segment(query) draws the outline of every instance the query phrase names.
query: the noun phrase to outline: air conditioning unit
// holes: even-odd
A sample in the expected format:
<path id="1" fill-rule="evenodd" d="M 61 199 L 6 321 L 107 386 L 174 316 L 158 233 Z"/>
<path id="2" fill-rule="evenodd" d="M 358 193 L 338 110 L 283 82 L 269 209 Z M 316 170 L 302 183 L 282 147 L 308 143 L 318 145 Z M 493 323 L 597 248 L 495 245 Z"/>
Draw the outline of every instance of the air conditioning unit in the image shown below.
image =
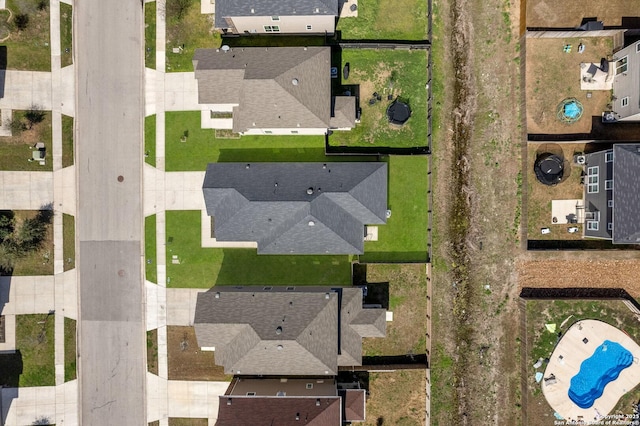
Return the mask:
<path id="1" fill-rule="evenodd" d="M 575 159 L 576 164 L 581 165 L 587 164 L 586 163 L 586 156 L 582 155 L 577 155 Z"/>

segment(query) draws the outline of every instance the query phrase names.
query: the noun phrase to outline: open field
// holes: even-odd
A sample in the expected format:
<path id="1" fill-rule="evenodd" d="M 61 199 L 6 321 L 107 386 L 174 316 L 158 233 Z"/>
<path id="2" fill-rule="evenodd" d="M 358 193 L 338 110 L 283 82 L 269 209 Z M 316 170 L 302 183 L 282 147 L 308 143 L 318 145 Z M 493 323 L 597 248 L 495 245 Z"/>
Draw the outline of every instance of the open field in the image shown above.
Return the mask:
<path id="1" fill-rule="evenodd" d="M 201 351 L 197 343 L 194 327 L 186 327 L 168 326 L 167 331 L 168 371 L 168 376 L 169 380 L 188 380 L 231 381 L 233 376 L 224 374 L 224 370 L 222 366 L 215 365 L 214 351 Z"/>
<path id="2" fill-rule="evenodd" d="M 66 115 L 62 115 L 62 167 L 68 167 L 74 165 L 74 118 Z"/>
<path id="3" fill-rule="evenodd" d="M 156 235 L 156 215 L 145 217 L 145 279 L 150 282 L 157 283 Z"/>
<path id="4" fill-rule="evenodd" d="M 63 214 L 63 248 L 64 268 L 65 272 L 74 268 L 75 268 L 75 217 L 67 214 Z"/>
<path id="5" fill-rule="evenodd" d="M 586 2 L 579 0 L 567 0 L 562 2 L 558 2 L 550 0 L 530 0 L 526 2 L 526 27 L 555 28 L 572 28 L 581 26 L 583 19 L 597 17 L 598 21 L 603 21 L 605 26 L 618 26 L 623 25 L 622 17 L 637 16 L 629 12 L 629 4 L 627 0 L 613 0 L 605 3 L 597 2 Z"/>
<path id="6" fill-rule="evenodd" d="M 380 0 L 358 0 L 358 16 L 354 18 L 343 18 L 338 20 L 337 29 L 341 34 L 342 40 L 354 40 L 358 39 L 371 40 L 426 40 L 427 24 L 427 13 L 426 2 L 418 0 L 399 0 L 392 2 Z M 349 7 L 351 3 L 347 3 L 344 7 Z"/>
<path id="7" fill-rule="evenodd" d="M 5 39 L 0 47 L 0 69 L 43 71 L 51 71 L 50 30 L 50 17 L 48 3 L 45 8 L 39 8 L 39 0 L 6 0 L 6 8 L 11 11 L 13 17 L 9 20 L 9 11 L 0 11 L 0 38 Z M 16 27 L 16 19 L 17 15 L 26 15 L 27 25 L 22 31 Z M 3 53 L 4 45 L 6 49 Z"/>
<path id="8" fill-rule="evenodd" d="M 154 167 L 156 166 L 156 115 L 152 115 L 145 118 L 144 148 L 145 152 L 145 162 L 149 164 Z"/>
<path id="9" fill-rule="evenodd" d="M 19 350 L 22 357 L 23 368 L 19 383 L 19 387 L 43 386 L 51 386 L 55 385 L 54 351 L 54 319 L 53 315 L 41 314 L 35 315 L 20 315 L 16 316 L 16 348 Z M 3 369 L 7 368 L 3 365 Z"/>
<path id="10" fill-rule="evenodd" d="M 67 3 L 60 2 L 60 42 L 61 66 L 64 67 L 73 64 L 73 7 Z"/>
<path id="11" fill-rule="evenodd" d="M 427 260 L 427 244 L 426 240 L 427 220 L 427 158 L 422 156 L 389 156 L 388 160 L 389 174 L 388 206 L 392 213 L 386 224 L 378 226 L 378 241 L 365 242 L 365 254 L 360 256 L 360 262 L 423 262 Z"/>
<path id="12" fill-rule="evenodd" d="M 279 285 L 350 285 L 351 273 L 351 260 L 349 256 L 319 256 L 305 255 L 297 256 L 275 255 L 257 255 L 256 249 L 221 249 L 201 247 L 201 211 L 166 211 L 167 249 L 167 287 L 196 288 L 209 288 L 215 285 L 262 285 L 266 284 Z M 172 255 L 178 255 L 180 264 L 172 264 Z"/>
<path id="13" fill-rule="evenodd" d="M 200 13 L 200 0 L 191 0 L 190 3 L 183 0 L 168 0 L 166 6 L 166 72 L 188 72 L 193 71 L 192 59 L 196 48 L 216 48 L 221 46 L 221 35 L 213 29 L 213 15 L 205 15 Z M 178 53 L 173 53 L 176 48 Z"/>
<path id="14" fill-rule="evenodd" d="M 612 37 L 586 38 L 526 38 L 526 78 L 527 132 L 531 134 L 591 133 L 592 117 L 601 115 L 611 100 L 611 90 L 602 90 L 584 91 L 580 89 L 580 64 L 584 62 L 589 63 L 600 63 L 600 59 L 612 56 L 613 42 Z M 582 103 L 584 110 L 581 118 L 574 123 L 568 124 L 557 119 L 558 105 L 566 98 L 575 98 Z M 564 53 L 563 47 L 570 44 L 572 48 L 571 53 Z M 586 47 L 582 54 L 578 53 L 578 47 L 581 43 Z M 587 93 L 591 93 L 591 98 L 587 98 Z"/>
<path id="15" fill-rule="evenodd" d="M 339 56 L 341 61 L 337 62 L 338 55 L 334 55 L 333 65 L 339 68 L 339 78 L 332 81 L 334 94 L 341 94 L 348 90 L 353 94 L 359 94 L 359 104 L 362 111 L 361 121 L 351 131 L 335 131 L 329 138 L 329 143 L 333 146 L 347 146 L 414 147 L 427 145 L 427 93 L 425 87 L 426 81 L 427 51 L 356 49 L 342 49 Z M 409 104 L 412 114 L 411 118 L 402 126 L 390 125 L 385 112 L 392 101 L 386 97 L 392 94 L 392 99 L 399 98 Z M 344 80 L 341 71 L 347 62 L 350 66 L 349 78 Z M 374 93 L 380 94 L 381 100 L 371 105 L 370 103 Z"/>
<path id="16" fill-rule="evenodd" d="M 367 264 L 359 267 L 366 269 L 366 281 L 368 285 L 368 292 L 374 299 L 367 298 L 367 303 L 381 303 L 375 298 L 376 294 L 387 293 L 389 304 L 387 308 L 394 313 L 393 322 L 387 322 L 387 332 L 385 338 L 364 338 L 363 343 L 363 355 L 368 356 L 418 354 L 424 354 L 426 349 L 425 344 L 427 302 L 426 298 L 427 288 L 425 264 Z"/>
<path id="17" fill-rule="evenodd" d="M 364 425 L 371 426 L 391 425 L 396 426 L 421 426 L 425 424 L 425 400 L 426 372 L 422 370 L 400 370 L 390 373 L 370 373 L 369 387 L 370 395 L 367 402 L 366 413 L 367 418 Z"/>
<path id="18" fill-rule="evenodd" d="M 76 347 L 76 320 L 65 317 L 64 320 L 64 349 L 65 353 L 64 357 L 65 361 L 65 382 L 77 379 L 76 370 L 76 360 L 77 356 Z"/>
<path id="19" fill-rule="evenodd" d="M 53 171 L 52 150 L 52 132 L 51 111 L 44 111 L 42 121 L 33 124 L 30 129 L 26 128 L 17 132 L 13 132 L 13 136 L 9 136 L 0 137 L 0 170 L 27 171 Z M 32 151 L 35 150 L 34 145 L 38 142 L 44 142 L 46 151 L 45 158 L 45 165 L 40 165 L 38 161 L 29 161 L 32 157 Z M 22 122 L 22 126 L 29 127 L 28 121 L 25 118 L 27 111 L 22 111 L 14 110 L 12 120 L 17 123 Z"/>
<path id="20" fill-rule="evenodd" d="M 166 112 L 166 138 L 165 147 L 167 171 L 204 171 L 209 162 L 229 162 L 240 161 L 244 162 L 285 161 L 314 162 L 371 160 L 376 157 L 339 156 L 324 156 L 324 136 L 276 135 L 252 136 L 243 136 L 238 139 L 224 139 L 216 138 L 213 130 L 200 128 L 200 111 L 188 112 Z M 180 141 L 185 132 L 189 135 L 184 143 Z"/>
<path id="21" fill-rule="evenodd" d="M 18 257 L 12 270 L 11 275 L 25 276 L 34 275 L 52 275 L 54 271 L 53 252 L 54 247 L 53 242 L 53 227 L 49 221 L 44 234 L 39 237 L 40 241 L 39 247 L 35 250 L 29 252 L 24 256 Z M 34 218 L 42 212 L 36 211 L 16 210 L 11 212 L 15 215 L 16 225 L 15 229 L 19 229 L 21 223 L 25 220 Z M 43 217 L 49 217 L 49 211 L 42 211 Z"/>
<path id="22" fill-rule="evenodd" d="M 558 334 L 563 333 L 571 327 L 574 323 L 583 319 L 595 319 L 603 321 L 623 330 L 637 342 L 640 341 L 640 331 L 637 318 L 622 301 L 564 300 L 549 301 L 541 300 L 530 300 L 526 302 L 527 340 L 528 353 L 525 363 L 527 370 L 527 419 L 546 419 L 545 424 L 552 424 L 553 418 L 553 410 L 548 404 L 541 390 L 541 385 L 535 382 L 533 364 L 540 358 L 549 358 L 559 340 Z M 638 392 L 629 392 L 619 403 L 613 413 L 626 414 L 632 413 L 632 403 L 637 402 Z M 555 323 L 557 327 L 557 333 L 551 333 L 545 328 L 545 324 Z"/>
<path id="23" fill-rule="evenodd" d="M 148 2 L 144 4 L 145 37 L 145 67 L 155 69 L 156 67 L 156 8 L 157 3 L 155 2 Z"/>

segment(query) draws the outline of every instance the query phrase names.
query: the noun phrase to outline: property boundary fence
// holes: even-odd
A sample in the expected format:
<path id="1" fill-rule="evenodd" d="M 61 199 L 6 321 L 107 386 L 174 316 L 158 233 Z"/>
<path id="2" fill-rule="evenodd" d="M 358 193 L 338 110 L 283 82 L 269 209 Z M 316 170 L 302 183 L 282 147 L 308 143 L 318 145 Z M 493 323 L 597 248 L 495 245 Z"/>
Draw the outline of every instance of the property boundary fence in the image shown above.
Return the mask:
<path id="1" fill-rule="evenodd" d="M 560 299 L 583 300 L 616 300 L 623 301 L 632 312 L 640 317 L 640 303 L 634 298 L 623 288 L 537 288 L 525 287 L 521 289 L 520 298 L 526 300 L 556 300 Z"/>

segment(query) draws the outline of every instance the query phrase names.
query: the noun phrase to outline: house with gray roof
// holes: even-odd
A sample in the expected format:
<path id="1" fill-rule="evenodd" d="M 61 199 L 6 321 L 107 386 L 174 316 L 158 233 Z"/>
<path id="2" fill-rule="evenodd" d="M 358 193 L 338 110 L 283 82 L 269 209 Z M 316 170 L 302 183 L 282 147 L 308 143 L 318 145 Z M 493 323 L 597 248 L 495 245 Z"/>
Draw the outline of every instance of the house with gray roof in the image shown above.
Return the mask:
<path id="1" fill-rule="evenodd" d="M 613 82 L 613 99 L 612 101 L 614 117 L 619 121 L 640 121 L 640 40 L 615 53 L 612 65 L 615 65 L 615 76 Z"/>
<path id="2" fill-rule="evenodd" d="M 610 239 L 615 244 L 640 244 L 640 144 L 614 144 L 612 149 L 604 150 L 585 155 L 584 210 L 584 235 L 591 238 Z"/>
<path id="3" fill-rule="evenodd" d="M 208 215 L 213 217 L 213 232 L 216 241 L 257 242 L 257 254 L 362 254 L 364 250 L 365 225 L 385 224 L 387 215 L 387 164 L 382 162 L 332 162 L 328 163 L 213 163 L 208 165 L 203 185 L 203 194 Z"/>
<path id="4" fill-rule="evenodd" d="M 336 21 L 339 14 L 339 0 L 215 0 L 215 19 L 214 26 L 226 33 L 246 35 L 253 34 L 331 34 L 335 32 Z"/>
<path id="5" fill-rule="evenodd" d="M 193 60 L 198 89 L 198 102 L 203 105 L 202 128 L 227 129 L 239 134 L 324 135 L 329 129 L 348 130 L 355 126 L 356 114 L 356 101 L 354 96 L 331 96 L 331 51 L 330 47 L 246 47 L 226 49 L 196 49 Z"/>
<path id="6" fill-rule="evenodd" d="M 363 308 L 363 290 L 358 287 L 333 288 L 327 287 L 271 287 L 234 287 L 213 287 L 209 291 L 198 294 L 195 312 L 194 325 L 198 344 L 203 350 L 215 350 L 215 363 L 224 367 L 224 373 L 238 375 L 284 376 L 316 376 L 325 377 L 337 375 L 339 366 L 356 366 L 362 364 L 362 337 L 384 337 L 386 330 L 386 310 L 377 308 Z"/>

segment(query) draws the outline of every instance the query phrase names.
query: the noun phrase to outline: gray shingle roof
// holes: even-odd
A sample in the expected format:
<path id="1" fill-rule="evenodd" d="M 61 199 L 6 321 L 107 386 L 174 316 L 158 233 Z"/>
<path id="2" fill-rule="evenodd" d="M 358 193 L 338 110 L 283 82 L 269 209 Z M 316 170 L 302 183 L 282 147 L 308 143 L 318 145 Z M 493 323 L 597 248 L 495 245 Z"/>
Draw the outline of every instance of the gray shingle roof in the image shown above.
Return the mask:
<path id="1" fill-rule="evenodd" d="M 328 128 L 331 114 L 330 47 L 272 47 L 266 48 L 248 47 L 246 48 L 234 48 L 226 52 L 219 49 L 197 49 L 193 59 L 198 88 L 199 104 L 239 104 L 233 111 L 234 132 L 242 132 L 252 128 Z"/>
<path id="2" fill-rule="evenodd" d="M 301 16 L 314 15 L 329 15 L 338 16 L 339 12 L 339 4 L 338 0 L 216 0 L 215 7 L 215 28 L 228 28 L 224 18 L 228 17 L 245 16 L 282 16 L 297 15 Z"/>
<path id="3" fill-rule="evenodd" d="M 203 185 L 203 192 L 208 215 L 215 217 L 214 235 L 219 241 L 254 241 L 258 243 L 258 253 L 281 254 L 362 254 L 364 247 L 364 224 L 386 224 L 387 194 L 387 163 L 361 162 L 345 163 L 209 163 Z"/>
<path id="4" fill-rule="evenodd" d="M 356 100 L 355 96 L 335 96 L 332 100 L 332 112 L 330 120 L 330 128 L 352 128 L 355 126 L 356 106 Z"/>
<path id="5" fill-rule="evenodd" d="M 614 201 L 613 214 L 613 243 L 640 244 L 640 144 L 615 144 L 614 152 L 613 177 L 614 181 L 613 196 Z"/>
<path id="6" fill-rule="evenodd" d="M 198 344 L 202 347 L 215 347 L 215 362 L 224 366 L 225 373 L 248 375 L 335 375 L 339 366 L 361 365 L 362 359 L 362 336 L 355 330 L 359 327 L 367 327 L 365 319 L 377 322 L 378 316 L 362 314 L 362 290 L 358 288 L 333 289 L 326 287 L 308 287 L 291 291 L 279 286 L 265 292 L 261 287 L 214 287 L 209 291 L 198 294 L 194 323 Z M 352 327 L 352 321 L 357 321 L 356 328 Z"/>

